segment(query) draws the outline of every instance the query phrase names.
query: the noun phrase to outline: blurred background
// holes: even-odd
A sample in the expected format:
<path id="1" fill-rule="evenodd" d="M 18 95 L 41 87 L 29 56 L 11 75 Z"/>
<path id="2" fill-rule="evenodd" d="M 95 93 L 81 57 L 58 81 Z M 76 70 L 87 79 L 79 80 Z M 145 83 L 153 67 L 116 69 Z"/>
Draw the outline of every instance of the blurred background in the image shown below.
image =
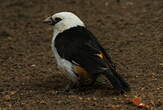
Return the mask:
<path id="1" fill-rule="evenodd" d="M 130 110 L 137 109 L 137 106 L 127 103 L 128 99 L 136 97 L 140 97 L 147 106 L 146 108 L 152 110 L 163 110 L 163 104 L 163 58 L 163 0 L 120 0 L 120 3 L 115 0 L 38 0 L 0 0 L 0 110 L 77 110 L 110 109 L 125 110 L 129 109 Z M 62 94 L 58 94 L 58 91 L 62 89 L 67 81 L 58 73 L 62 73 L 56 68 L 56 63 L 52 54 L 51 47 L 51 40 L 53 31 L 51 27 L 41 23 L 47 17 L 61 11 L 71 11 L 80 17 L 87 26 L 88 29 L 93 32 L 102 45 L 107 51 L 111 55 L 112 59 L 116 64 L 118 72 L 120 72 L 131 85 L 132 91 L 124 95 L 118 96 L 114 94 L 114 90 L 111 86 L 103 85 L 97 87 L 93 87 L 80 90 L 75 90 L 73 92 Z"/>

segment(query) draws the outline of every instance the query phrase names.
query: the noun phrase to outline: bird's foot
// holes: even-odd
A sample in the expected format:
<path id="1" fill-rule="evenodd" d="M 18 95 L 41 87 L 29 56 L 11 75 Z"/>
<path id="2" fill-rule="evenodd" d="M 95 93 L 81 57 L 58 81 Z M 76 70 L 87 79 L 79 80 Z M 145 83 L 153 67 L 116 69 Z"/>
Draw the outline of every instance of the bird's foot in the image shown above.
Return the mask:
<path id="1" fill-rule="evenodd" d="M 63 91 L 66 92 L 68 92 L 73 88 L 74 84 L 70 83 L 66 85 Z"/>

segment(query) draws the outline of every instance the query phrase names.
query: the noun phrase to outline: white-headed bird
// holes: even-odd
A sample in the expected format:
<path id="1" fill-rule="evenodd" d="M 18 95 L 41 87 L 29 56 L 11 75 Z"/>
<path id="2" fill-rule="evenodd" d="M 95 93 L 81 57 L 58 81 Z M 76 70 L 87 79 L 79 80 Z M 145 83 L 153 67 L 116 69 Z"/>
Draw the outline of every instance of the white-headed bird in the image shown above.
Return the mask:
<path id="1" fill-rule="evenodd" d="M 96 80 L 98 76 L 102 74 L 107 77 L 115 89 L 116 88 L 120 93 L 124 93 L 126 91 L 130 90 L 128 83 L 117 73 L 114 65 L 111 60 L 109 55 L 108 55 L 104 49 L 100 44 L 92 33 L 88 30 L 87 29 L 84 23 L 74 14 L 70 12 L 61 12 L 53 15 L 45 19 L 43 22 L 52 25 L 54 31 L 52 41 L 52 49 L 56 59 L 58 66 L 65 71 L 64 75 L 69 79 L 70 83 L 66 86 L 66 90 L 68 90 L 73 87 L 76 86 L 85 85 L 89 85 L 93 84 Z"/>

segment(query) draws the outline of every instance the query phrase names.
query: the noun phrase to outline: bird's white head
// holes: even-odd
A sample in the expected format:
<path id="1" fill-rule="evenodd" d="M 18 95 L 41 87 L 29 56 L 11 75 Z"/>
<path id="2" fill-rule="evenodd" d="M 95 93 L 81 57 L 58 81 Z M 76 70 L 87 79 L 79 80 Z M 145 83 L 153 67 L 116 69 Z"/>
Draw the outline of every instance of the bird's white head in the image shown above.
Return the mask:
<path id="1" fill-rule="evenodd" d="M 51 25 L 54 26 L 54 30 L 59 32 L 63 32 L 65 30 L 69 29 L 73 27 L 80 26 L 85 26 L 83 22 L 78 18 L 80 17 L 78 17 L 74 14 L 71 12 L 61 12 L 57 13 L 45 19 L 43 22 Z"/>

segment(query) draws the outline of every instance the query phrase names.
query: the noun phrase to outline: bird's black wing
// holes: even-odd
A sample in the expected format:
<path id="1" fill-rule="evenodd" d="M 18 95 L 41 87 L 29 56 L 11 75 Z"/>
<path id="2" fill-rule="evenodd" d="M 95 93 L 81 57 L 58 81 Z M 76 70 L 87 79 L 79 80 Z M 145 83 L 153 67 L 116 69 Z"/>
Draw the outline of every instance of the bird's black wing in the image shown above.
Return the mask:
<path id="1" fill-rule="evenodd" d="M 75 62 L 85 69 L 87 71 L 93 75 L 99 74 L 103 74 L 106 75 L 109 80 L 110 80 L 114 87 L 120 90 L 125 91 L 125 87 L 126 89 L 128 86 L 128 85 L 120 76 L 115 70 L 116 69 L 112 68 L 112 63 L 110 58 L 108 55 L 92 34 L 92 33 L 87 30 L 86 28 L 78 26 L 70 29 L 63 32 L 58 35 L 57 36 L 55 40 L 55 46 L 58 52 L 61 57 L 66 59 L 70 61 L 71 62 Z"/>
<path id="2" fill-rule="evenodd" d="M 58 52 L 61 57 L 66 59 L 72 62 L 74 61 L 79 64 L 83 67 L 88 71 L 92 73 L 96 73 L 96 69 L 97 70 L 101 67 L 106 67 L 106 65 L 103 60 L 99 59 L 101 58 L 97 56 L 97 54 L 101 54 L 102 52 L 99 46 L 99 44 L 97 44 L 97 41 L 86 28 L 78 26 L 65 31 L 61 33 L 56 37 L 55 42 L 55 46 Z"/>

